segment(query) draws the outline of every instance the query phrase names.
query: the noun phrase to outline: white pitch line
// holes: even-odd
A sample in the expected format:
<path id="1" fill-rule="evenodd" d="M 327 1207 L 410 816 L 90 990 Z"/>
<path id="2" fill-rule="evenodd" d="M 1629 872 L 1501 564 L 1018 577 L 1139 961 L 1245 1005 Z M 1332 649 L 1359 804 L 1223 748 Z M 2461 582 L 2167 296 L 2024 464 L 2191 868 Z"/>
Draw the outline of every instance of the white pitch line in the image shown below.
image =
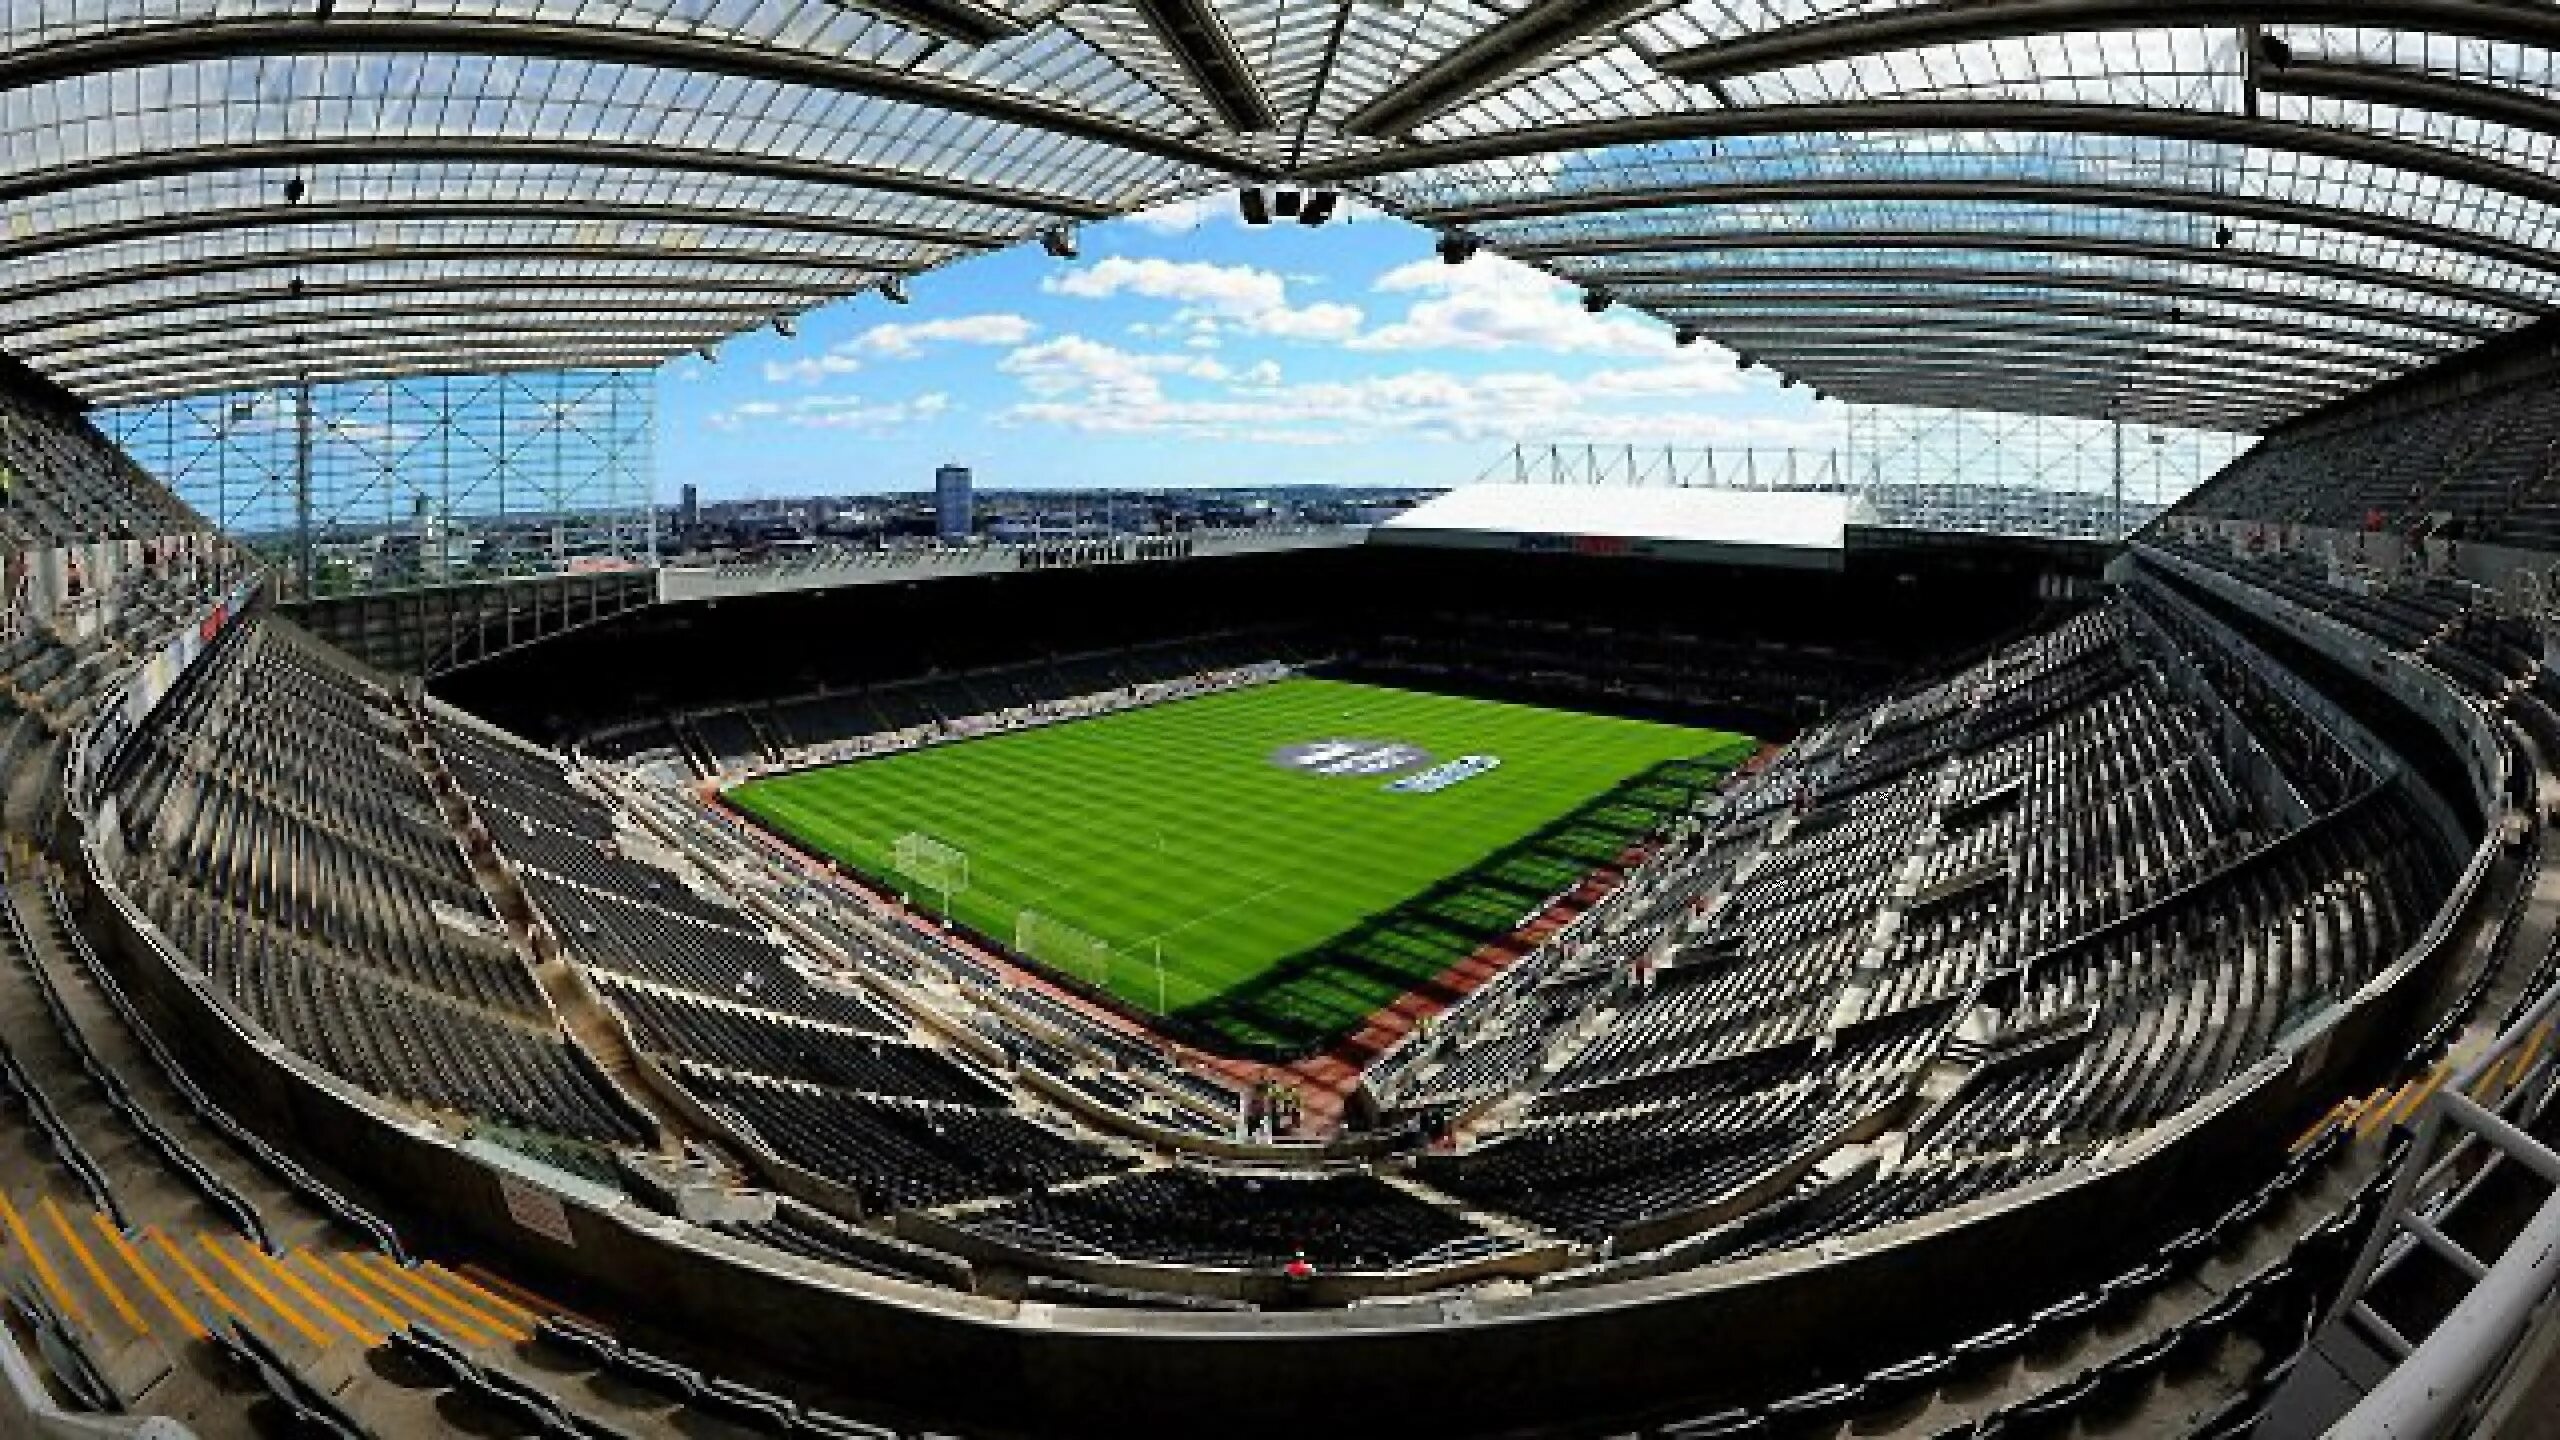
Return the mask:
<path id="1" fill-rule="evenodd" d="M 1141 939 L 1138 944 L 1151 944 L 1232 911 L 1249 906 L 1278 893 L 1294 888 L 1294 881 L 1279 881 L 1251 894 L 1229 903 L 1198 914 L 1180 924 Z"/>

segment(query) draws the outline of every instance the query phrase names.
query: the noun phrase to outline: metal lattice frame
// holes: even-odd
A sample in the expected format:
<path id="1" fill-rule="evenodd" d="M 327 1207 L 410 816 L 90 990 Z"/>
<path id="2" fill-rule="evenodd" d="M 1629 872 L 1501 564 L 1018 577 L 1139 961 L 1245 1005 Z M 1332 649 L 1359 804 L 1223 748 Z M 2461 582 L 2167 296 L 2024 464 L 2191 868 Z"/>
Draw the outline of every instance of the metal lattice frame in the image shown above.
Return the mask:
<path id="1" fill-rule="evenodd" d="M 478 366 L 660 361 L 745 329 L 1067 224 L 1234 182 L 1341 186 L 1709 335 L 1754 345 L 1791 328 L 1879 331 L 1900 315 L 1991 299 L 2040 341 L 2062 326 L 2085 374 L 2054 388 L 1943 326 L 1914 329 L 1906 373 L 1836 343 L 1786 356 L 1790 375 L 1832 394 L 1933 402 L 1970 375 L 1989 404 L 2265 427 L 2333 394 L 2310 375 L 2387 376 L 2560 310 L 2560 7 L 2540 0 L 1458 0 L 1395 7 L 1316 0 L 498 0 L 462 7 L 422 0 L 40 0 L 0 14 L 0 325 L 24 359 L 90 397 L 124 403 L 274 382 L 302 351 L 316 374 L 351 376 L 474 368 L 470 315 L 521 341 Z M 2184 387 L 2163 357 L 2204 348 L 2254 385 Z"/>
<path id="2" fill-rule="evenodd" d="M 2246 441 L 2224 428 L 2175 428 L 1963 408 L 1852 404 L 1839 449 L 1696 448 L 1579 443 L 1515 446 L 1482 470 L 1476 483 L 1807 491 L 1851 494 L 1867 506 L 1863 523 L 1906 529 L 2112 541 L 2147 522 L 2230 462 Z"/>
<path id="3" fill-rule="evenodd" d="M 173 399 L 100 412 L 101 427 L 143 465 L 227 533 L 280 559 L 286 577 L 307 576 L 313 594 L 651 562 L 654 558 L 654 376 L 644 370 L 553 370 L 514 373 L 410 376 Z M 308 395 L 308 466 L 302 463 Z"/>
<path id="4" fill-rule="evenodd" d="M 1848 407 L 1846 468 L 1888 523 L 1933 530 L 2114 540 L 2148 522 L 2235 458 L 2245 442 L 2222 427 L 2180 428 L 1966 408 L 1856 404 Z"/>

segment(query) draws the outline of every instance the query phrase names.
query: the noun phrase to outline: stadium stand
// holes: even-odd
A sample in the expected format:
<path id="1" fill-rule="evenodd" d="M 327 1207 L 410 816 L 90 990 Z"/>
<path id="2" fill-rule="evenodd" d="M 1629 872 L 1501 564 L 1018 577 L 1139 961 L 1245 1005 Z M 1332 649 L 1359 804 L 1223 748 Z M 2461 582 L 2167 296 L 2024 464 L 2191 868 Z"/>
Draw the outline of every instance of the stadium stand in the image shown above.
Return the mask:
<path id="1" fill-rule="evenodd" d="M 1733 676 L 1772 712 L 1826 714 L 1629 845 L 1585 905 L 1346 1077 L 1348 1124 L 1280 1142 L 1236 1123 L 1255 1066 L 1219 1066 L 732 821 L 697 781 L 816 747 L 1106 696 L 1142 705 L 1235 669 L 1274 673 L 1336 647 L 1233 628 L 755 702 L 640 708 L 627 742 L 549 751 L 362 665 L 273 611 L 255 573 L 53 396 L 5 374 L 15 535 L 48 595 L 15 609 L 5 661 L 7 886 L 0 924 L 0 1277 L 9 1295 L 0 1384 L 40 1433 L 135 1433 L 146 1414 L 208 1434 L 953 1434 L 1310 1433 L 1361 1397 L 1431 1393 L 1414 1432 L 1647 1435 L 2452 1433 L 2534 1423 L 2540 1371 L 2507 1371 L 2548 1291 L 2560 894 L 2542 828 L 2560 794 L 2560 702 L 2537 552 L 2551 419 L 2540 351 L 2480 377 L 2426 377 L 2288 426 L 2126 549 L 2103 587 L 1952 663 L 1904 667 L 1854 702 L 1800 693 L 1786 663 Z M 1577 670 L 1539 619 L 1470 624 L 1447 676 L 1588 691 L 1632 675 L 1650 703 L 1720 703 L 1664 674 L 1718 652 L 1633 638 Z M 1406 634 L 1369 652 L 1380 666 L 1430 663 Z"/>
<path id="2" fill-rule="evenodd" d="M 0 472 L 10 477 L 0 515 L 0 532 L 22 554 L 97 538 L 135 539 L 204 531 L 204 521 L 101 434 L 68 396 L 26 375 L 14 362 L 0 356 Z"/>
<path id="3" fill-rule="evenodd" d="M 2560 264 L 2548 0 L 2373 0 L 2367 4 L 1313 4 L 915 0 L 313 5 L 49 0 L 0 7 L 0 270 L 0 1218 L 0 1434 L 70 1437 L 1234 1437 L 2458 1436 L 2549 1433 L 2560 1410 L 2560 850 Z M 1232 200 L 1248 227 L 1392 215 L 1517 337 L 1511 291 L 1605 320 L 1615 394 L 1713 371 L 1857 406 L 2076 420 L 2115 443 L 2113 486 L 2052 488 L 1915 428 L 1910 474 L 1867 449 L 1809 486 L 1839 537 L 1770 568 L 1668 553 L 1568 485 L 1534 497 L 1560 525 L 1403 548 L 1333 524 L 849 547 L 321 605 L 311 390 L 593 368 L 621 379 L 856 299 L 902 305 L 960 291 L 951 262 L 1030 241 L 1067 263 L 1085 226 L 1171 204 L 1169 232 Z M 1648 779 L 1648 800 L 1501 857 L 1506 884 L 1428 898 L 1421 978 L 1373 961 L 1410 937 L 1386 924 L 1326 941 L 1356 1026 L 1290 1020 L 1286 995 L 1228 1031 L 1155 1016 L 980 934 L 743 824 L 717 794 L 738 777 L 1132 708 L 1322 665 L 1329 675 L 1758 733 L 1763 752 Z M 2261 438 L 2165 517 L 2127 487 L 2124 445 L 2150 427 Z M 471 555 L 576 567 L 556 494 Z M 228 537 L 115 447 L 115 433 L 210 482 Z M 385 674 L 324 637 L 323 614 L 415 662 Z M 1927 531 L 1956 514 L 2019 517 L 2048 541 Z M 411 490 L 400 458 L 351 482 L 388 510 Z M 602 524 L 616 557 L 657 554 L 622 507 Z M 1285 1135 L 1259 1122 L 1306 1087 L 1326 1101 Z M 946 332 L 883 326 L 884 354 Z M 373 578 L 427 573 L 421 542 Z"/>

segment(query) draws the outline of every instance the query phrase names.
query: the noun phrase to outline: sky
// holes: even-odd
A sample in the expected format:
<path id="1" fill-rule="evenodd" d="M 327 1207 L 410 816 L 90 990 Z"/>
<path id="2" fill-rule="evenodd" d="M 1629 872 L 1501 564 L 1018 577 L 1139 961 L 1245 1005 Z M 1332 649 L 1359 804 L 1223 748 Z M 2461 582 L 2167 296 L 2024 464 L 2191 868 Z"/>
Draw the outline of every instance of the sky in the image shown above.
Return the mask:
<path id="1" fill-rule="evenodd" d="M 1574 287 L 1487 253 L 1452 268 L 1435 258 L 1429 231 L 1355 206 L 1322 227 L 1242 225 L 1228 191 L 1083 229 L 1081 258 L 1060 261 L 1027 244 L 914 278 L 907 307 L 870 295 L 803 316 L 791 338 L 767 329 L 722 344 L 713 363 L 687 357 L 666 367 L 659 388 L 659 478 L 666 494 L 690 480 L 709 500 L 924 489 L 938 463 L 970 464 L 985 489 L 1302 484 L 1443 485 L 1464 483 L 1502 462 L 1515 442 L 1734 448 L 1835 448 L 1844 413 L 1705 342 L 1680 350 L 1663 324 L 1624 308 L 1588 315 Z"/>

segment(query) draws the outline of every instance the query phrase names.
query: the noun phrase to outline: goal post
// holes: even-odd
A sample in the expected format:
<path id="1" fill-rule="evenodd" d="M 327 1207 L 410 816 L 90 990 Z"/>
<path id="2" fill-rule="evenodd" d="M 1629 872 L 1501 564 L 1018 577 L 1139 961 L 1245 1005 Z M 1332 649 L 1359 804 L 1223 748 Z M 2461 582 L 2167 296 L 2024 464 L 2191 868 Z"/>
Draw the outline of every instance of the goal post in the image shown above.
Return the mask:
<path id="1" fill-rule="evenodd" d="M 1017 913 L 1015 952 L 1108 991 L 1114 950 L 1109 942 L 1033 909 L 1025 908 Z"/>
<path id="2" fill-rule="evenodd" d="M 948 917 L 953 896 L 968 891 L 970 880 L 969 858 L 966 851 L 938 840 L 922 832 L 908 832 L 897 837 L 893 851 L 893 866 L 900 875 L 939 895 L 943 914 Z"/>

